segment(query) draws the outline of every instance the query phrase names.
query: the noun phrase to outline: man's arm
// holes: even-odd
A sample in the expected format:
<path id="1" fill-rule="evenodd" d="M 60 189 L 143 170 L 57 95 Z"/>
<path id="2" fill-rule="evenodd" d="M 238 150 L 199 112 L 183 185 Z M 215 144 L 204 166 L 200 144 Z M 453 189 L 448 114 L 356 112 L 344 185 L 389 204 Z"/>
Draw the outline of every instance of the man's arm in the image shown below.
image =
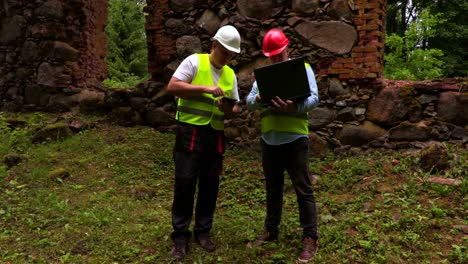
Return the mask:
<path id="1" fill-rule="evenodd" d="M 192 96 L 201 95 L 202 93 L 206 93 L 211 94 L 215 97 L 224 96 L 224 91 L 220 87 L 216 86 L 211 86 L 195 85 L 182 81 L 175 77 L 172 77 L 168 84 L 167 89 L 168 93 L 169 93 L 181 98 L 187 98 Z"/>
<path id="2" fill-rule="evenodd" d="M 307 67 L 306 69 L 311 95 L 308 97 L 303 101 L 298 103 L 297 106 L 297 112 L 303 113 L 311 111 L 319 102 L 318 92 L 318 88 L 316 82 L 314 73 L 311 67 Z"/>
<path id="3" fill-rule="evenodd" d="M 246 99 L 246 102 L 248 109 L 253 110 L 255 110 L 259 108 L 260 106 L 260 102 L 259 104 L 260 98 L 260 96 L 258 92 L 258 89 L 256 81 L 255 81 L 252 86 L 252 88 L 249 94 Z"/>

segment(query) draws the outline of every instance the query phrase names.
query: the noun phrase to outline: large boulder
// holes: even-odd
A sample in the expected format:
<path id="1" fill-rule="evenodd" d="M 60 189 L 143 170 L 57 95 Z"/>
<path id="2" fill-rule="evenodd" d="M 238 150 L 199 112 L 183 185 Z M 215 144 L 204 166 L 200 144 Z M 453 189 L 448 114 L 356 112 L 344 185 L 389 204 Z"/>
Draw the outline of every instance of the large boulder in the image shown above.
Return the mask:
<path id="1" fill-rule="evenodd" d="M 304 15 L 306 16 L 315 14 L 316 10 L 320 7 L 320 0 L 293 0 L 292 3 L 291 11 L 292 11 L 300 15 Z"/>
<path id="2" fill-rule="evenodd" d="M 194 0 L 170 0 L 169 3 L 171 8 L 174 12 L 179 13 L 185 12 L 189 10 L 192 10 L 194 6 L 196 1 Z"/>
<path id="3" fill-rule="evenodd" d="M 6 45 L 10 44 L 14 44 L 17 40 L 19 38 L 23 35 L 24 27 L 25 26 L 27 22 L 25 18 L 21 16 L 12 16 L 14 17 L 5 18 L 0 20 L 0 44 L 6 44 Z"/>
<path id="4" fill-rule="evenodd" d="M 364 121 L 363 123 L 358 126 L 350 124 L 344 125 L 342 129 L 337 133 L 337 137 L 343 145 L 357 146 L 366 144 L 383 136 L 386 135 L 386 130 L 373 123 L 368 121 Z"/>
<path id="5" fill-rule="evenodd" d="M 58 41 L 53 41 L 55 42 L 49 42 L 45 49 L 49 51 L 47 58 L 47 59 L 54 60 L 54 61 L 62 63 L 67 62 L 74 62 L 78 60 L 79 52 L 79 51 L 74 48 L 67 43 L 62 42 Z"/>
<path id="6" fill-rule="evenodd" d="M 39 130 L 33 135 L 32 140 L 33 143 L 40 143 L 48 141 L 54 141 L 63 139 L 69 137 L 73 135 L 72 131 L 67 123 L 59 122 L 60 123 L 51 124 L 44 127 Z"/>
<path id="7" fill-rule="evenodd" d="M 427 141 L 431 136 L 431 128 L 424 122 L 412 123 L 408 121 L 405 121 L 398 125 L 399 126 L 394 127 L 389 130 L 389 140 L 400 141 Z"/>
<path id="8" fill-rule="evenodd" d="M 35 15 L 40 16 L 46 17 L 52 19 L 56 19 L 60 20 L 64 18 L 64 9 L 62 3 L 56 0 L 49 0 L 44 3 L 38 8 L 34 11 Z"/>
<path id="9" fill-rule="evenodd" d="M 437 108 L 437 114 L 439 119 L 443 121 L 453 123 L 459 125 L 464 126 L 468 124 L 468 93 L 449 92 L 445 92 L 440 94 L 438 103 Z"/>
<path id="10" fill-rule="evenodd" d="M 221 22 L 221 20 L 216 13 L 208 9 L 207 9 L 196 23 L 197 27 L 200 28 L 205 31 L 208 35 L 213 36 L 216 32 L 220 26 Z"/>
<path id="11" fill-rule="evenodd" d="M 449 157 L 447 149 L 444 145 L 438 142 L 433 142 L 427 146 L 419 152 L 420 159 L 419 160 L 419 164 L 422 170 L 426 172 L 437 172 L 442 171 L 450 167 L 449 162 Z"/>
<path id="12" fill-rule="evenodd" d="M 422 116 L 421 104 L 411 95 L 411 91 L 409 87 L 405 88 L 402 88 L 394 86 L 387 86 L 379 92 L 377 96 L 369 101 L 367 112 L 367 118 L 371 121 L 380 125 L 387 126 L 393 126 L 398 124 L 402 121 L 407 120 L 411 122 L 418 122 L 421 120 Z"/>
<path id="13" fill-rule="evenodd" d="M 311 157 L 314 157 L 323 158 L 327 155 L 329 148 L 327 141 L 315 133 L 310 131 L 309 136 L 310 140 L 309 141 L 309 152 Z"/>
<path id="14" fill-rule="evenodd" d="M 176 40 L 176 45 L 177 53 L 180 58 L 184 58 L 194 53 L 198 53 L 202 52 L 202 46 L 200 38 L 196 36 L 182 36 Z"/>
<path id="15" fill-rule="evenodd" d="M 345 0 L 333 0 L 328 8 L 328 15 L 334 19 L 337 20 L 351 20 L 353 16 L 352 11 L 350 7 L 349 1 Z"/>
<path id="16" fill-rule="evenodd" d="M 319 107 L 318 108 L 314 108 L 309 114 L 309 128 L 312 130 L 316 130 L 322 128 L 331 123 L 332 123 L 336 115 L 336 110 L 331 109 L 327 108 Z"/>
<path id="17" fill-rule="evenodd" d="M 349 53 L 355 44 L 358 36 L 355 28 L 354 27 L 342 22 L 334 21 L 318 22 L 314 21 L 310 22 L 306 21 L 297 25 L 295 29 L 300 35 L 314 45 L 323 48 L 340 55 Z"/>
<path id="18" fill-rule="evenodd" d="M 274 9 L 281 8 L 281 1 L 269 0 L 259 0 L 255 1 L 247 0 L 237 0 L 237 5 L 240 14 L 247 17 L 259 19 L 266 18 L 270 16 Z"/>

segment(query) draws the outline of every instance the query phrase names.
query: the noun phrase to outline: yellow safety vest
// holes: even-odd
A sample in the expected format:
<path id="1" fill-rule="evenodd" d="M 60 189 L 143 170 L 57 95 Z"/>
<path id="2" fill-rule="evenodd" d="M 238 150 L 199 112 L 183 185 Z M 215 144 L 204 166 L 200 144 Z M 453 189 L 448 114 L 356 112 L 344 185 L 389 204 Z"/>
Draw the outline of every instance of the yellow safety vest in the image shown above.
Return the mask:
<path id="1" fill-rule="evenodd" d="M 294 133 L 308 135 L 309 132 L 308 127 L 308 113 L 289 113 L 267 108 L 261 108 L 261 132 L 264 133 L 271 131 L 284 132 Z M 305 63 L 306 68 L 310 67 L 309 63 Z"/>
<path id="2" fill-rule="evenodd" d="M 182 122 L 189 123 L 195 125 L 205 125 L 210 124 L 216 130 L 224 130 L 224 114 L 215 104 L 217 99 L 210 94 L 204 93 L 203 94 L 184 99 L 180 98 L 178 100 L 178 104 L 176 116 L 176 119 Z M 197 85 L 214 86 L 208 54 L 197 54 L 199 61 L 199 65 L 198 70 L 191 84 Z M 227 97 L 231 96 L 234 83 L 235 73 L 231 68 L 226 65 L 223 68 L 219 81 L 217 85 L 222 89 Z"/>

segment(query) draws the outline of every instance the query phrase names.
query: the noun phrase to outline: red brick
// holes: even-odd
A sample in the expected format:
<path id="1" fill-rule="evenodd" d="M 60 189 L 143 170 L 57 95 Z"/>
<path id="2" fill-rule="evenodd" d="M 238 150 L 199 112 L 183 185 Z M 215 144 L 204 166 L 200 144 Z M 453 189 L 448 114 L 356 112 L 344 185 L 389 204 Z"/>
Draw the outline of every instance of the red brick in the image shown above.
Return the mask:
<path id="1" fill-rule="evenodd" d="M 367 32 L 367 35 L 372 36 L 379 37 L 379 38 L 383 37 L 384 33 L 383 35 L 383 32 L 379 31 L 373 31 L 371 32 Z"/>
<path id="2" fill-rule="evenodd" d="M 357 18 L 355 19 L 354 20 L 354 25 L 358 26 L 363 25 L 367 24 L 366 23 L 366 20 L 364 19 Z"/>
<path id="3" fill-rule="evenodd" d="M 369 47 L 365 46 L 363 47 L 355 47 L 351 50 L 354 52 L 359 53 L 366 53 L 377 52 L 377 47 Z"/>
<path id="4" fill-rule="evenodd" d="M 382 19 L 380 15 L 376 13 L 368 13 L 358 16 L 357 17 L 357 18 L 366 20 L 375 19 L 381 20 Z"/>
<path id="5" fill-rule="evenodd" d="M 331 74 L 344 74 L 349 73 L 352 71 L 349 69 L 330 69 L 328 72 Z"/>
<path id="6" fill-rule="evenodd" d="M 354 73 L 350 75 L 351 78 L 360 79 L 366 78 L 366 74 L 361 73 L 357 74 L 359 73 Z"/>
<path id="7" fill-rule="evenodd" d="M 365 68 L 355 68 L 352 72 L 351 70 L 351 74 L 365 74 L 369 72 L 369 70 Z"/>
<path id="8" fill-rule="evenodd" d="M 382 4 L 380 3 L 375 3 L 369 2 L 371 3 L 366 4 L 366 9 L 377 9 L 382 8 Z"/>
<path id="9" fill-rule="evenodd" d="M 360 31 L 370 31 L 379 30 L 380 28 L 380 26 L 375 24 L 373 25 L 366 24 L 366 25 L 361 26 L 357 26 L 357 30 Z"/>
<path id="10" fill-rule="evenodd" d="M 383 21 L 379 19 L 369 19 L 371 20 L 367 20 L 366 23 L 369 25 L 377 25 L 381 26 L 383 25 Z"/>
<path id="11" fill-rule="evenodd" d="M 355 5 L 356 9 L 361 10 L 369 10 L 376 9 L 380 9 L 384 6 L 380 3 L 370 3 L 366 2 L 368 3 L 360 3 Z"/>
<path id="12" fill-rule="evenodd" d="M 351 75 L 349 74 L 340 74 L 339 77 L 339 79 L 350 79 L 351 77 Z"/>
<path id="13" fill-rule="evenodd" d="M 364 59 L 364 62 L 377 62 L 380 60 L 375 56 L 369 56 L 371 57 L 366 57 L 362 58 Z"/>
<path id="14" fill-rule="evenodd" d="M 375 62 L 368 62 L 363 64 L 365 65 L 363 66 L 370 68 L 377 68 L 381 66 L 379 63 Z"/>
<path id="15" fill-rule="evenodd" d="M 343 64 L 341 63 L 334 62 L 331 66 L 331 68 L 343 68 Z"/>
<path id="16" fill-rule="evenodd" d="M 376 58 L 378 57 L 372 56 L 374 57 L 366 57 L 356 58 L 354 59 L 355 63 L 362 63 L 360 64 L 369 63 L 376 63 L 380 60 Z"/>
<path id="17" fill-rule="evenodd" d="M 384 15 L 385 13 L 383 9 L 379 8 L 377 8 L 368 10 L 367 9 L 367 13 L 373 13 L 381 15 Z"/>
<path id="18" fill-rule="evenodd" d="M 357 52 L 353 51 L 354 52 L 350 55 L 354 58 L 361 57 L 364 57 L 364 53 Z"/>
<path id="19" fill-rule="evenodd" d="M 378 3 L 384 5 L 385 4 L 385 0 L 369 0 L 366 2 L 371 3 Z"/>
<path id="20" fill-rule="evenodd" d="M 337 62 L 342 63 L 353 63 L 354 61 L 354 59 L 352 58 L 339 58 L 337 61 Z"/>

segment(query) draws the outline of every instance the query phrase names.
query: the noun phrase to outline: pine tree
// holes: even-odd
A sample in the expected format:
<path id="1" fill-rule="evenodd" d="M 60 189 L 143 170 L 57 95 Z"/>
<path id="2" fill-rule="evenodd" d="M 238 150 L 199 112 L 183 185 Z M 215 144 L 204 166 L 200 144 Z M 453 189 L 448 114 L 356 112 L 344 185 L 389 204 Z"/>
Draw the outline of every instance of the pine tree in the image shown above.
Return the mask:
<path id="1" fill-rule="evenodd" d="M 105 59 L 108 67 L 108 78 L 104 83 L 111 87 L 122 87 L 135 85 L 143 79 L 148 78 L 147 59 L 147 49 L 146 38 L 144 12 L 143 14 L 144 1 L 138 0 L 109 0 L 109 17 L 108 24 L 106 28 L 108 49 L 108 54 Z"/>

